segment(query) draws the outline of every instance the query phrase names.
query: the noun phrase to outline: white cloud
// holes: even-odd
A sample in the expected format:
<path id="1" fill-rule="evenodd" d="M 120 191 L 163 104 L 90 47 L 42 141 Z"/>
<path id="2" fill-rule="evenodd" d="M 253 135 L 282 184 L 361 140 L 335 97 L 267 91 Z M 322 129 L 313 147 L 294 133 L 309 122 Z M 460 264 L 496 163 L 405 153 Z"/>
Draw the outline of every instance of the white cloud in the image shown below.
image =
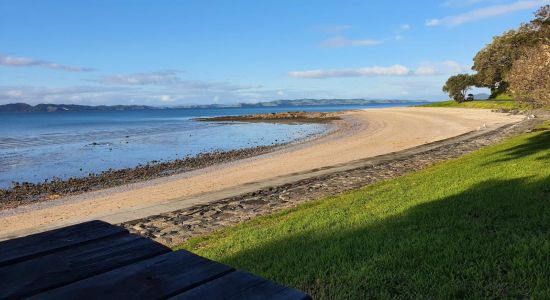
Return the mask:
<path id="1" fill-rule="evenodd" d="M 452 74 L 461 73 L 470 71 L 470 67 L 462 65 L 456 61 L 450 60 L 446 60 L 444 61 L 436 62 L 430 61 L 426 61 L 421 63 L 419 67 L 414 71 L 415 75 L 422 76 L 429 76 L 445 74 L 445 75 Z"/>
<path id="2" fill-rule="evenodd" d="M 161 102 L 173 102 L 175 101 L 173 97 L 170 95 L 159 95 L 158 98 Z"/>
<path id="3" fill-rule="evenodd" d="M 112 85 L 135 85 L 172 84 L 177 82 L 180 80 L 176 72 L 172 71 L 159 71 L 159 72 L 127 74 L 111 75 L 104 76 L 95 81 L 103 84 Z"/>
<path id="4" fill-rule="evenodd" d="M 411 25 L 407 24 L 402 24 L 398 29 L 394 30 L 394 40 L 399 41 L 404 39 L 405 38 L 404 33 L 405 32 L 411 29 Z"/>
<path id="5" fill-rule="evenodd" d="M 438 74 L 438 70 L 435 67 L 431 66 L 420 66 L 422 67 L 418 67 L 415 71 L 415 75 L 422 76 L 429 76 L 436 75 Z"/>
<path id="6" fill-rule="evenodd" d="M 343 77 L 364 77 L 387 76 L 431 76 L 445 74 L 450 74 L 466 72 L 470 69 L 468 66 L 464 66 L 453 60 L 448 60 L 437 62 L 427 61 L 420 63 L 419 67 L 413 71 L 402 65 L 397 64 L 385 67 L 378 66 L 353 69 L 337 69 L 327 70 L 319 69 L 315 70 L 293 71 L 288 73 L 289 77 L 300 78 L 321 79 Z"/>
<path id="7" fill-rule="evenodd" d="M 130 94 L 132 90 L 115 87 L 85 86 L 78 86 L 58 88 L 53 88 L 29 86 L 20 86 L 16 87 L 4 86 L 0 86 L 0 104 L 19 102 L 23 102 L 31 104 L 44 103 L 80 103 L 84 102 L 93 103 L 95 102 L 102 103 L 101 99 L 121 93 Z"/>
<path id="8" fill-rule="evenodd" d="M 442 62 L 443 66 L 449 70 L 454 73 L 457 73 L 471 71 L 471 66 L 465 66 L 455 61 L 451 60 L 447 60 Z"/>
<path id="9" fill-rule="evenodd" d="M 289 77 L 302 78 L 313 78 L 320 79 L 338 77 L 362 77 L 385 76 L 404 76 L 412 74 L 409 69 L 401 65 L 396 64 L 391 66 L 385 67 L 376 66 L 372 67 L 368 67 L 356 69 L 347 69 L 325 70 L 317 70 L 295 71 L 289 72 Z"/>
<path id="10" fill-rule="evenodd" d="M 221 82 L 210 82 L 194 80 L 184 80 L 179 77 L 177 71 L 158 71 L 156 72 L 109 75 L 108 74 L 92 81 L 105 85 L 118 86 L 147 86 L 168 87 L 174 91 L 217 91 L 221 92 L 236 91 L 256 88 L 260 88 L 262 86 L 247 86 L 237 85 Z"/>
<path id="11" fill-rule="evenodd" d="M 25 57 L 4 55 L 0 54 L 0 65 L 4 66 L 13 67 L 42 67 L 52 69 L 74 72 L 80 72 L 93 71 L 93 69 L 84 67 L 72 66 L 64 65 L 43 60 L 41 60 Z"/>
<path id="12" fill-rule="evenodd" d="M 170 71 L 116 75 L 107 75 L 91 81 L 101 84 L 85 86 L 73 86 L 58 88 L 54 88 L 30 86 L 20 86 L 14 87 L 0 86 L 0 104 L 19 102 L 25 102 L 30 104 L 45 103 L 74 103 L 94 105 L 101 104 L 130 104 L 137 103 L 151 105 L 182 104 L 191 102 L 196 104 L 205 103 L 211 103 L 213 99 L 225 99 L 232 101 L 246 99 L 246 93 L 263 90 L 261 86 L 250 86 L 238 85 L 222 82 L 212 82 L 193 80 L 183 80 L 177 76 L 177 72 Z"/>
<path id="13" fill-rule="evenodd" d="M 281 99 L 281 93 L 288 99 L 334 97 L 342 95 L 330 90 L 316 88 L 311 90 L 297 89 L 272 89 L 260 88 L 241 90 L 223 90 L 219 89 L 201 90 L 189 90 L 174 88 L 168 86 L 163 88 L 144 86 L 127 86 L 123 87 L 107 86 L 80 86 L 57 88 L 53 88 L 33 86 L 0 86 L 0 104 L 23 102 L 30 104 L 46 103 L 96 105 L 129 104 L 138 104 L 155 106 L 201 104 L 218 103 L 222 104 L 239 103 L 251 103 L 262 101 Z"/>
<path id="14" fill-rule="evenodd" d="M 377 45 L 382 43 L 381 41 L 373 39 L 350 39 L 343 37 L 335 37 L 326 40 L 322 42 L 321 46 L 326 47 L 339 47 L 362 46 L 372 46 Z"/>
<path id="15" fill-rule="evenodd" d="M 437 26 L 441 24 L 442 22 L 442 20 L 436 19 L 429 19 L 431 20 L 427 20 L 425 23 L 426 26 Z"/>
<path id="16" fill-rule="evenodd" d="M 477 9 L 462 14 L 443 17 L 445 18 L 427 20 L 425 23 L 426 26 L 436 26 L 440 25 L 453 26 L 458 26 L 470 22 L 512 13 L 518 11 L 529 9 L 533 9 L 539 6 L 550 3 L 550 0 L 522 0 L 507 4 L 495 5 Z"/>

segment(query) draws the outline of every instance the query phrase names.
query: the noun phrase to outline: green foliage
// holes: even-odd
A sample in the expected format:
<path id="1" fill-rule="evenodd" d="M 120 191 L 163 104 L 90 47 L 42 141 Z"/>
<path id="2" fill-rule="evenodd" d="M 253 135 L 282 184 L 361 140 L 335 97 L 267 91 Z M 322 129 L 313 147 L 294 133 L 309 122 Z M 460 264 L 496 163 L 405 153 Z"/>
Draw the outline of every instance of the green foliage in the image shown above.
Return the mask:
<path id="1" fill-rule="evenodd" d="M 495 98 L 499 95 L 508 91 L 509 84 L 507 78 L 515 62 L 526 56 L 527 51 L 538 45 L 550 43 L 550 5 L 546 5 L 539 9 L 535 14 L 535 18 L 530 22 L 526 24 L 522 24 L 517 30 L 510 30 L 499 36 L 494 37 L 491 43 L 488 44 L 476 54 L 473 60 L 474 63 L 472 68 L 476 72 L 476 86 L 481 87 L 486 87 L 491 89 L 491 98 Z"/>
<path id="2" fill-rule="evenodd" d="M 550 43 L 550 5 L 545 5 L 538 10 L 535 14 L 535 19 L 531 21 L 529 25 L 530 25 L 533 31 L 537 32 L 537 37 L 540 42 L 544 44 Z"/>
<path id="3" fill-rule="evenodd" d="M 476 84 L 476 80 L 475 76 L 468 74 L 459 74 L 450 77 L 445 84 L 442 89 L 444 92 L 448 93 L 451 98 L 459 103 L 465 101 L 467 92 L 470 88 Z"/>
<path id="4" fill-rule="evenodd" d="M 490 109 L 505 109 L 514 110 L 512 109 L 524 110 L 532 108 L 532 107 L 525 103 L 521 103 L 516 101 L 510 100 L 478 100 L 476 101 L 471 101 L 459 103 L 455 101 L 448 101 L 436 102 L 419 105 L 421 107 L 448 107 L 467 108 Z"/>
<path id="5" fill-rule="evenodd" d="M 547 298 L 550 293 L 550 197 L 550 123 L 539 131 L 513 138 L 499 145 L 488 147 L 470 155 L 395 179 L 369 186 L 359 190 L 309 203 L 270 216 L 257 218 L 238 226 L 228 228 L 201 238 L 194 239 L 179 247 L 191 250 L 207 257 L 260 275 L 279 283 L 301 289 L 311 294 L 314 299 L 377 299 L 522 298 Z"/>
<path id="6" fill-rule="evenodd" d="M 544 44 L 537 47 L 533 47 L 527 50 L 524 56 L 516 61 L 506 78 L 510 85 L 509 89 L 517 98 L 527 102 L 533 102 L 540 106 L 550 106 L 550 43 Z"/>
<path id="7" fill-rule="evenodd" d="M 481 87 L 486 87 L 491 89 L 491 98 L 499 94 L 506 91 L 507 87 L 507 83 L 504 79 L 507 73 L 511 68 L 513 64 L 524 52 L 525 47 L 536 43 L 536 38 L 526 25 L 522 25 L 518 31 L 510 30 L 499 36 L 494 37 L 493 41 L 477 53 L 473 60 L 474 60 L 473 70 L 477 71 L 477 85 Z"/>

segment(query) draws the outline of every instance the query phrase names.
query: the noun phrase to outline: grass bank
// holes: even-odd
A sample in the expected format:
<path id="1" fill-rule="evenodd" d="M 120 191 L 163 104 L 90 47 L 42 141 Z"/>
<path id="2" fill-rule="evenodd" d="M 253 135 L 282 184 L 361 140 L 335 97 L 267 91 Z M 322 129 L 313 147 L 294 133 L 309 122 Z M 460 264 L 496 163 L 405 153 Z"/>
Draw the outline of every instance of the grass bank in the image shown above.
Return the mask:
<path id="1" fill-rule="evenodd" d="M 279 283 L 303 290 L 318 299 L 408 298 L 522 298 L 526 297 L 545 298 L 550 295 L 550 170 L 550 123 L 538 131 L 522 135 L 455 160 L 443 163 L 409 175 L 370 186 L 356 191 L 310 203 L 266 217 L 261 217 L 201 238 L 196 238 L 179 247 L 263 276 Z"/>
<path id="2" fill-rule="evenodd" d="M 518 109 L 520 110 L 529 109 L 531 106 L 524 104 L 511 100 L 482 100 L 470 101 L 459 103 L 453 100 L 449 101 L 436 102 L 420 105 L 422 107 L 446 107 L 469 108 L 496 109 Z"/>

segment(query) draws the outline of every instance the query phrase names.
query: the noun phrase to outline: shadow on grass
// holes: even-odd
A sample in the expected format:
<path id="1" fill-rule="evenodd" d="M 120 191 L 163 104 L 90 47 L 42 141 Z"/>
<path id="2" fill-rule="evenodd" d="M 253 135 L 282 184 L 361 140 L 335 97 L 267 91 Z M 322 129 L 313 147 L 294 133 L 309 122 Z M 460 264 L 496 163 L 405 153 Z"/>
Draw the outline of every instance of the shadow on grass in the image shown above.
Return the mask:
<path id="1" fill-rule="evenodd" d="M 544 151 L 550 149 L 550 130 L 545 129 L 542 133 L 533 136 L 529 138 L 526 142 L 514 147 L 508 148 L 497 153 L 500 154 L 504 154 L 508 157 L 504 158 L 495 160 L 490 163 L 495 163 L 512 160 L 537 154 L 541 151 Z M 546 160 L 550 159 L 550 154 L 537 158 L 539 160 Z"/>
<path id="2" fill-rule="evenodd" d="M 550 295 L 550 177 L 539 181 L 531 177 L 513 180 L 484 182 L 454 196 L 416 206 L 397 216 L 371 222 L 346 220 L 306 234 L 294 235 L 260 247 L 241 252 L 224 260 L 228 264 L 262 275 L 277 282 L 304 290 L 317 299 L 414 298 L 460 298 L 465 297 L 516 298 Z M 369 218 L 366 211 L 363 218 Z"/>

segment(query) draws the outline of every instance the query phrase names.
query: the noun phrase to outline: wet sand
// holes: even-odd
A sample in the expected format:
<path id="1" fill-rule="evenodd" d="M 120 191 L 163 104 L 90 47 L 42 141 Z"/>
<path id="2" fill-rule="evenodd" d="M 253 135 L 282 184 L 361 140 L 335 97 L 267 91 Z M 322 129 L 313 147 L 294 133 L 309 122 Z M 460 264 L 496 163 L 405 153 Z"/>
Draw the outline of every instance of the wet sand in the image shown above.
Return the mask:
<path id="1" fill-rule="evenodd" d="M 130 213 L 135 210 L 148 211 L 152 214 L 158 213 L 157 206 L 162 204 L 179 203 L 176 209 L 195 204 L 194 197 L 198 198 L 209 193 L 215 193 L 248 184 L 260 183 L 275 178 L 351 162 L 365 158 L 398 151 L 424 144 L 445 139 L 484 128 L 495 128 L 522 120 L 525 116 L 496 113 L 487 110 L 444 108 L 387 108 L 348 112 L 342 115 L 342 120 L 338 121 L 339 129 L 335 133 L 317 140 L 284 149 L 265 155 L 182 174 L 130 185 L 84 194 L 79 196 L 60 199 L 0 212 L 0 238 L 14 236 L 38 231 L 91 219 L 101 219 L 118 214 Z"/>

